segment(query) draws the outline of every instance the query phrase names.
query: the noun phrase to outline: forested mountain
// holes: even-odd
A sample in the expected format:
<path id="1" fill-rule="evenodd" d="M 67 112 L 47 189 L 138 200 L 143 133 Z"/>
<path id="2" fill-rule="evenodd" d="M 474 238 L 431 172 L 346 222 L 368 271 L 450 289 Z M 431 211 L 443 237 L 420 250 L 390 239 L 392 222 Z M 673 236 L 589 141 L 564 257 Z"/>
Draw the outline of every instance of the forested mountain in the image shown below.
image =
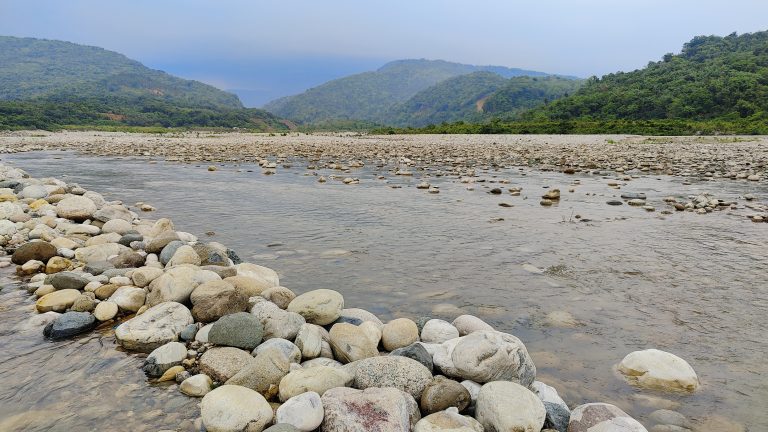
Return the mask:
<path id="1" fill-rule="evenodd" d="M 0 128 L 42 128 L 49 129 L 74 125 L 103 126 L 216 127 L 238 127 L 265 130 L 288 129 L 286 123 L 270 113 L 255 109 L 244 109 L 237 96 L 199 82 L 179 78 L 147 67 L 118 53 L 99 48 L 58 41 L 0 36 Z"/>
<path id="2" fill-rule="evenodd" d="M 506 78 L 517 76 L 546 76 L 546 73 L 493 66 L 477 66 L 454 63 L 438 60 L 402 60 L 386 64 L 376 71 L 358 74 L 331 81 L 300 94 L 279 99 L 269 103 L 264 108 L 282 117 L 307 124 L 331 120 L 361 120 L 384 123 L 390 118 L 393 106 L 406 101 L 420 92 L 447 79 L 480 71 L 489 71 Z"/>
<path id="3" fill-rule="evenodd" d="M 576 119 L 621 119 L 640 120 L 673 119 L 706 120 L 715 119 L 734 120 L 743 119 L 768 120 L 768 31 L 741 35 L 733 34 L 725 37 L 709 36 L 699 36 L 686 43 L 679 54 L 666 54 L 661 61 L 649 63 L 644 69 L 626 73 L 613 73 L 600 78 L 591 78 L 582 89 L 570 97 L 561 99 L 527 115 L 529 119 L 571 120 Z"/>
<path id="4" fill-rule="evenodd" d="M 477 122 L 496 117 L 513 118 L 523 112 L 574 92 L 580 87 L 583 81 L 552 76 L 546 77 L 519 76 L 507 79 L 490 72 L 476 72 L 448 79 L 418 93 L 403 104 L 399 104 L 393 107 L 383 122 L 390 125 L 418 127 L 446 122 Z"/>

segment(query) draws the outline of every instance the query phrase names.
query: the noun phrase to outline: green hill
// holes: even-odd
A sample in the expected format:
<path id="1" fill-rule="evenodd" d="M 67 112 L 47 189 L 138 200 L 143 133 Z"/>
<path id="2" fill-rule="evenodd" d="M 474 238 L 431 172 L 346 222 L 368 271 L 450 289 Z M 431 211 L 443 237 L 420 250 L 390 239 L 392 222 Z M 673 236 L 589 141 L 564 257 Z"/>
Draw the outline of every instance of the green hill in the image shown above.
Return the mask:
<path id="1" fill-rule="evenodd" d="M 729 120 L 768 118 L 768 31 L 741 35 L 732 34 L 726 37 L 708 36 L 699 36 L 686 43 L 680 54 L 666 54 L 661 61 L 649 63 L 644 69 L 626 73 L 613 73 L 600 78 L 591 78 L 582 89 L 570 97 L 559 100 L 529 114 L 528 118 L 562 120 L 585 119 L 609 120 L 614 119 L 643 120 L 668 119 L 704 120 L 718 119 Z"/>
<path id="2" fill-rule="evenodd" d="M 95 126 L 224 127 L 228 128 L 237 127 L 261 130 L 279 130 L 289 128 L 284 121 L 262 110 L 244 109 L 237 96 L 199 82 L 179 78 L 147 67 L 118 53 L 99 48 L 58 41 L 0 36 L 0 128 L 35 128 L 52 129 L 65 126 Z"/>
<path id="3" fill-rule="evenodd" d="M 476 72 L 448 79 L 418 93 L 407 101 L 392 108 L 385 123 L 392 125 L 417 127 L 446 122 L 477 122 L 496 117 L 512 118 L 524 111 L 547 103 L 576 91 L 584 81 L 557 77 L 540 77 L 520 76 L 507 79 L 492 72 Z"/>
<path id="4" fill-rule="evenodd" d="M 264 108 L 275 114 L 301 123 L 308 124 L 333 120 L 360 120 L 383 123 L 389 119 L 394 105 L 405 102 L 418 93 L 447 79 L 480 71 L 490 71 L 506 78 L 525 75 L 545 77 L 545 73 L 493 66 L 477 66 L 454 63 L 438 60 L 402 60 L 386 64 L 376 71 L 358 74 L 331 81 L 300 94 L 279 99 L 269 103 Z"/>
<path id="5" fill-rule="evenodd" d="M 100 48 L 59 41 L 0 36 L 0 100 L 21 100 L 37 98 L 84 98 L 113 96 L 127 99 L 144 97 L 188 107 L 237 109 L 243 107 L 237 96 L 196 81 L 186 80 L 149 68 L 120 54 Z"/>

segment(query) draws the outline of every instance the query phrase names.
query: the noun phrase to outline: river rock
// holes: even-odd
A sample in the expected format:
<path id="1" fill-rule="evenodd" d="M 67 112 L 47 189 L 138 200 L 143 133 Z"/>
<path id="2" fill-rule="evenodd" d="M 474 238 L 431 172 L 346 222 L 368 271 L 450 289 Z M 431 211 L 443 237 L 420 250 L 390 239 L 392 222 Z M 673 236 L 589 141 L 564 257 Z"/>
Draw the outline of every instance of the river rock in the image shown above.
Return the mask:
<path id="1" fill-rule="evenodd" d="M 221 280 L 204 283 L 196 287 L 190 296 L 193 307 L 191 312 L 196 321 L 205 323 L 214 321 L 226 315 L 245 311 L 248 307 L 248 298 L 240 292 L 239 292 L 230 284 Z"/>
<path id="2" fill-rule="evenodd" d="M 301 352 L 297 346 L 289 340 L 278 338 L 273 338 L 265 341 L 253 350 L 252 355 L 257 356 L 267 350 L 277 350 L 284 354 L 288 358 L 291 363 L 301 363 Z"/>
<path id="3" fill-rule="evenodd" d="M 263 394 L 273 393 L 277 388 L 281 381 L 290 371 L 290 363 L 288 359 L 282 352 L 273 349 L 261 352 L 254 358 L 243 368 L 227 381 L 227 384 L 238 385 L 253 389 Z"/>
<path id="4" fill-rule="evenodd" d="M 357 308 L 346 308 L 342 310 L 340 317 L 335 321 L 338 323 L 343 322 L 358 325 L 362 324 L 364 322 L 372 322 L 381 330 L 384 325 L 382 321 L 372 313 L 366 310 Z"/>
<path id="5" fill-rule="evenodd" d="M 348 387 L 353 381 L 354 377 L 343 369 L 325 366 L 319 366 L 310 368 L 293 370 L 282 378 L 279 384 L 279 395 L 281 401 L 285 401 L 293 397 L 306 392 L 312 391 L 322 395 L 328 390 L 338 387 Z"/>
<path id="6" fill-rule="evenodd" d="M 70 272 L 59 272 L 49 277 L 47 282 L 52 285 L 58 290 L 70 289 L 71 290 L 83 290 L 84 288 L 90 281 L 79 274 Z"/>
<path id="7" fill-rule="evenodd" d="M 227 282 L 231 284 L 240 292 L 248 298 L 261 295 L 266 289 L 273 288 L 273 285 L 265 280 L 247 276 L 232 276 L 224 279 Z"/>
<path id="8" fill-rule="evenodd" d="M 301 353 L 301 357 L 305 359 L 313 359 L 319 356 L 321 352 L 323 339 L 320 327 L 313 324 L 308 324 L 304 323 L 300 328 L 295 339 L 295 344 Z"/>
<path id="9" fill-rule="evenodd" d="M 478 396 L 476 407 L 476 418 L 487 432 L 524 431 L 542 431 L 546 415 L 545 407 L 539 398 L 528 389 L 516 383 L 507 381 L 495 381 L 483 385 Z"/>
<path id="10" fill-rule="evenodd" d="M 446 321 L 438 319 L 431 319 L 425 323 L 420 336 L 421 341 L 428 343 L 441 343 L 447 340 L 457 338 L 459 337 L 459 333 L 458 329 Z"/>
<path id="11" fill-rule="evenodd" d="M 211 391 L 204 396 L 200 405 L 202 421 L 206 429 L 210 432 L 262 432 L 266 426 L 272 422 L 273 412 L 271 407 L 264 397 L 257 392 L 244 387 L 231 385 L 224 385 Z"/>
<path id="12" fill-rule="evenodd" d="M 124 235 L 133 229 L 131 222 L 121 219 L 113 219 L 106 222 L 102 227 L 102 232 L 107 233 L 115 233 L 120 235 Z"/>
<path id="13" fill-rule="evenodd" d="M 44 330 L 44 335 L 52 339 L 65 339 L 91 330 L 96 326 L 97 322 L 92 314 L 85 312 L 67 312 L 57 317 L 53 322 L 47 324 Z"/>
<path id="14" fill-rule="evenodd" d="M 35 200 L 47 197 L 49 193 L 45 186 L 41 185 L 31 185 L 23 188 L 19 194 L 19 198 L 26 198 Z"/>
<path id="15" fill-rule="evenodd" d="M 118 305 L 121 310 L 129 312 L 137 312 L 145 303 L 146 293 L 144 289 L 130 286 L 122 286 L 115 291 L 109 299 L 109 301 Z"/>
<path id="16" fill-rule="evenodd" d="M 191 294 L 200 283 L 195 277 L 199 271 L 195 266 L 178 266 L 168 270 L 164 273 L 152 281 L 149 285 L 149 293 L 147 297 L 147 304 L 151 306 L 170 301 L 181 303 L 188 303 L 190 299 Z"/>
<path id="17" fill-rule="evenodd" d="M 418 422 L 413 430 L 415 432 L 483 432 L 484 430 L 481 424 L 471 417 L 461 415 L 454 407 L 450 409 L 432 414 L 423 418 Z"/>
<path id="18" fill-rule="evenodd" d="M 420 399 L 425 388 L 432 380 L 432 373 L 420 363 L 407 357 L 395 356 L 381 356 L 363 359 L 357 362 L 354 380 L 354 388 L 365 389 L 371 387 L 391 387 L 400 389 L 412 395 L 416 401 Z"/>
<path id="19" fill-rule="evenodd" d="M 165 302 L 149 308 L 143 313 L 121 324 L 115 331 L 116 340 L 123 348 L 134 351 L 149 352 L 169 342 L 177 341 L 179 333 L 188 325 L 194 322 L 191 312 L 183 305 L 175 302 Z"/>
<path id="20" fill-rule="evenodd" d="M 57 273 L 62 272 L 68 269 L 72 266 L 72 262 L 68 259 L 63 257 L 55 256 L 50 258 L 46 264 L 45 273 L 48 274 L 53 274 Z"/>
<path id="21" fill-rule="evenodd" d="M 115 291 L 119 288 L 117 285 L 111 284 L 104 284 L 106 285 L 101 285 L 95 288 L 93 292 L 98 300 L 106 300 L 113 295 Z"/>
<path id="22" fill-rule="evenodd" d="M 460 315 L 451 323 L 459 332 L 459 336 L 464 336 L 477 331 L 490 331 L 494 330 L 494 328 L 479 318 L 472 315 Z"/>
<path id="23" fill-rule="evenodd" d="M 97 304 L 93 312 L 95 318 L 100 321 L 108 321 L 114 318 L 117 314 L 119 310 L 118 305 L 112 302 L 108 301 L 103 301 Z"/>
<path id="24" fill-rule="evenodd" d="M 297 296 L 288 306 L 287 311 L 298 313 L 303 316 L 307 322 L 319 325 L 327 325 L 332 323 L 338 319 L 344 304 L 344 299 L 338 292 L 325 289 L 318 289 Z"/>
<path id="25" fill-rule="evenodd" d="M 39 313 L 42 313 L 50 311 L 59 312 L 64 312 L 74 304 L 75 300 L 81 295 L 80 291 L 73 289 L 63 289 L 45 295 L 36 301 L 36 308 Z"/>
<path id="26" fill-rule="evenodd" d="M 201 263 L 200 258 L 192 247 L 187 245 L 182 245 L 174 253 L 172 258 L 168 261 L 167 266 L 172 267 L 177 265 L 188 264 L 199 266 Z"/>
<path id="27" fill-rule="evenodd" d="M 382 336 L 382 332 L 378 326 L 374 322 L 366 321 L 358 326 L 360 329 L 371 342 L 372 345 L 378 347 Z"/>
<path id="28" fill-rule="evenodd" d="M 419 331 L 416 323 L 409 319 L 405 318 L 401 318 L 390 321 L 382 327 L 382 344 L 385 350 L 389 351 L 408 346 L 419 340 Z"/>
<path id="29" fill-rule="evenodd" d="M 133 284 L 138 287 L 141 288 L 147 287 L 152 281 L 158 278 L 163 274 L 163 270 L 158 268 L 150 267 L 141 267 L 134 270 L 131 276 Z"/>
<path id="30" fill-rule="evenodd" d="M 431 372 L 433 369 L 433 361 L 432 356 L 426 349 L 422 343 L 417 342 L 406 347 L 396 349 L 391 352 L 390 355 L 394 355 L 406 357 L 417 361 L 426 367 Z"/>
<path id="31" fill-rule="evenodd" d="M 141 267 L 145 264 L 145 256 L 139 253 L 132 251 L 125 250 L 116 256 L 110 259 L 109 261 L 115 268 L 120 269 L 136 268 Z"/>
<path id="32" fill-rule="evenodd" d="M 531 386 L 531 390 L 537 395 L 544 405 L 546 412 L 545 427 L 556 430 L 559 432 L 567 432 L 570 416 L 570 410 L 566 404 L 554 388 L 539 381 L 534 381 Z"/>
<path id="33" fill-rule="evenodd" d="M 167 370 L 174 366 L 181 365 L 182 361 L 187 357 L 187 352 L 186 345 L 178 342 L 170 342 L 153 350 L 146 359 L 142 368 L 147 375 L 151 377 L 159 377 Z"/>
<path id="34" fill-rule="evenodd" d="M 309 432 L 313 431 L 319 427 L 324 417 L 324 411 L 321 399 L 319 394 L 315 392 L 306 392 L 286 400 L 276 411 L 276 421 L 279 423 L 289 424 L 303 432 Z"/>
<path id="35" fill-rule="evenodd" d="M 471 401 L 471 397 L 468 390 L 464 386 L 458 382 L 441 376 L 436 376 L 428 383 L 424 389 L 420 399 L 420 406 L 422 413 L 432 414 L 452 407 L 456 407 L 459 413 L 468 407 Z"/>
<path id="36" fill-rule="evenodd" d="M 254 264 L 248 263 L 240 263 L 235 266 L 237 269 L 238 275 L 242 276 L 246 276 L 258 279 L 262 279 L 273 286 L 280 286 L 278 273 L 271 269 Z"/>
<path id="37" fill-rule="evenodd" d="M 80 312 L 92 312 L 95 308 L 96 304 L 95 297 L 91 292 L 86 294 L 81 294 L 73 303 L 70 309 L 71 311 Z"/>
<path id="38" fill-rule="evenodd" d="M 133 219 L 133 215 L 125 206 L 121 205 L 105 205 L 100 209 L 93 214 L 94 218 L 100 221 L 105 223 L 111 220 L 116 219 L 120 219 L 131 222 Z"/>
<path id="39" fill-rule="evenodd" d="M 185 244 L 179 240 L 173 240 L 163 247 L 162 251 L 158 255 L 159 262 L 163 265 L 167 265 L 174 255 L 179 248 Z"/>
<path id="40" fill-rule="evenodd" d="M 210 244 L 202 244 L 198 243 L 192 247 L 198 255 L 203 266 L 229 266 L 229 261 L 226 251 L 226 248 L 218 248 Z M 235 273 L 236 275 L 236 268 Z"/>
<path id="41" fill-rule="evenodd" d="M 264 432 L 301 432 L 297 428 L 292 425 L 288 424 L 280 423 L 272 426 L 264 430 Z"/>
<path id="42" fill-rule="evenodd" d="M 420 419 L 420 415 L 417 403 L 410 394 L 394 388 L 370 388 L 363 390 L 358 390 L 346 388 L 334 388 L 326 392 L 321 399 L 325 413 L 320 432 L 403 432 L 410 431 Z"/>
<path id="43" fill-rule="evenodd" d="M 480 383 L 502 380 L 514 381 L 528 387 L 534 381 L 536 374 L 536 368 L 526 348 L 518 338 L 509 334 L 493 331 L 479 331 L 460 338 L 451 353 L 451 359 L 458 377 L 471 380 Z"/>
<path id="44" fill-rule="evenodd" d="M 286 311 L 281 309 L 271 302 L 262 299 L 251 308 L 251 313 L 259 319 L 264 329 L 264 339 L 279 338 L 290 340 L 294 340 L 300 328 L 305 322 L 303 317 L 297 313 Z"/>
<path id="45" fill-rule="evenodd" d="M 249 364 L 252 359 L 249 353 L 239 349 L 231 347 L 215 347 L 205 351 L 199 360 L 200 371 L 208 375 L 215 381 L 223 383 L 233 377 L 241 370 Z"/>
<path id="46" fill-rule="evenodd" d="M 149 253 L 160 254 L 164 248 L 172 242 L 176 241 L 180 241 L 178 234 L 174 231 L 166 231 L 161 233 L 157 236 L 151 238 L 146 245 L 145 250 Z"/>
<path id="47" fill-rule="evenodd" d="M 203 397 L 212 390 L 212 381 L 210 377 L 204 374 L 197 374 L 185 379 L 180 385 L 179 390 L 186 395 L 193 397 Z"/>
<path id="48" fill-rule="evenodd" d="M 616 406 L 604 403 L 589 403 L 574 408 L 571 414 L 568 428 L 568 432 L 582 432 L 603 431 L 610 432 L 614 431 L 629 432 L 647 432 L 645 427 Z"/>
<path id="49" fill-rule="evenodd" d="M 226 315 L 222 317 L 212 325 L 208 334 L 208 342 L 218 345 L 235 347 L 250 351 L 257 347 L 261 342 L 263 338 L 263 326 L 257 317 L 246 312 L 239 312 Z"/>
<path id="50" fill-rule="evenodd" d="M 96 261 L 108 261 L 109 258 L 120 254 L 120 252 L 127 249 L 123 246 L 116 243 L 106 243 L 104 244 L 96 245 L 79 248 L 75 251 L 75 258 L 80 262 L 85 264 Z"/>
<path id="51" fill-rule="evenodd" d="M 279 308 L 283 309 L 287 309 L 288 305 L 295 299 L 296 295 L 295 293 L 286 287 L 279 286 L 265 289 L 260 295 L 266 299 L 276 304 Z"/>
<path id="52" fill-rule="evenodd" d="M 373 345 L 371 341 L 360 328 L 354 325 L 345 323 L 334 324 L 330 331 L 330 344 L 336 359 L 343 363 L 347 363 L 371 357 L 379 356 L 377 347 Z"/>
<path id="53" fill-rule="evenodd" d="M 618 366 L 618 370 L 622 373 L 629 382 L 643 387 L 671 391 L 695 391 L 699 385 L 699 381 L 697 375 L 691 366 L 683 359 L 673 354 L 655 349 L 648 349 L 641 351 L 635 351 L 626 356 Z"/>
<path id="54" fill-rule="evenodd" d="M 58 202 L 56 206 L 56 214 L 60 217 L 76 221 L 82 221 L 91 218 L 97 210 L 96 204 L 90 199 L 83 196 L 76 196 L 69 196 Z"/>
<path id="55" fill-rule="evenodd" d="M 49 243 L 44 241 L 33 241 L 23 245 L 16 249 L 12 255 L 11 260 L 14 264 L 22 265 L 29 261 L 35 260 L 36 261 L 46 262 L 58 254 L 56 247 Z"/>

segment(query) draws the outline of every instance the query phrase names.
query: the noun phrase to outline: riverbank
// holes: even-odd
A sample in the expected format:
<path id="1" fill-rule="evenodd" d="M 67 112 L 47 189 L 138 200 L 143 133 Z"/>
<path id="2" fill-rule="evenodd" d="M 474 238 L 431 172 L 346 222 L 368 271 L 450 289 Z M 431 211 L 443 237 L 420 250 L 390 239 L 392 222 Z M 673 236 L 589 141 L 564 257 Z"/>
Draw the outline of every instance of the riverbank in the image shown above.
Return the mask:
<path id="1" fill-rule="evenodd" d="M 450 320 L 447 321 L 450 322 Z M 455 316 L 454 315 L 454 317 L 455 317 Z M 452 319 L 452 318 L 451 317 L 451 319 Z M 420 336 L 421 336 L 421 335 L 420 334 Z"/>

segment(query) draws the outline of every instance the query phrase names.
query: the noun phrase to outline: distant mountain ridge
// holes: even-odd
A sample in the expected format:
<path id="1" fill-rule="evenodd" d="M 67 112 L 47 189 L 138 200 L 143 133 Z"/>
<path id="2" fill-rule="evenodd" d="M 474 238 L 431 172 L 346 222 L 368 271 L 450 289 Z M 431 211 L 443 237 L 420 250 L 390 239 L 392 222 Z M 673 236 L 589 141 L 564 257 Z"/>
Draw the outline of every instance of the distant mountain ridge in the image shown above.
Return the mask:
<path id="1" fill-rule="evenodd" d="M 278 99 L 265 105 L 265 109 L 279 116 L 305 124 L 318 123 L 333 120 L 360 120 L 385 124 L 391 123 L 398 114 L 393 112 L 397 105 L 405 103 L 411 98 L 433 86 L 452 78 L 479 72 L 491 73 L 502 79 L 521 76 L 544 77 L 550 75 L 543 72 L 497 66 L 479 66 L 456 63 L 440 60 L 411 59 L 390 62 L 375 71 L 357 74 L 330 81 L 299 94 Z"/>
<path id="2" fill-rule="evenodd" d="M 182 79 L 147 67 L 121 54 L 96 47 L 61 41 L 0 36 L 0 100 L 59 99 L 117 97 L 123 99 L 151 99 L 187 107 L 239 109 L 243 107 L 237 96 L 196 81 Z"/>

